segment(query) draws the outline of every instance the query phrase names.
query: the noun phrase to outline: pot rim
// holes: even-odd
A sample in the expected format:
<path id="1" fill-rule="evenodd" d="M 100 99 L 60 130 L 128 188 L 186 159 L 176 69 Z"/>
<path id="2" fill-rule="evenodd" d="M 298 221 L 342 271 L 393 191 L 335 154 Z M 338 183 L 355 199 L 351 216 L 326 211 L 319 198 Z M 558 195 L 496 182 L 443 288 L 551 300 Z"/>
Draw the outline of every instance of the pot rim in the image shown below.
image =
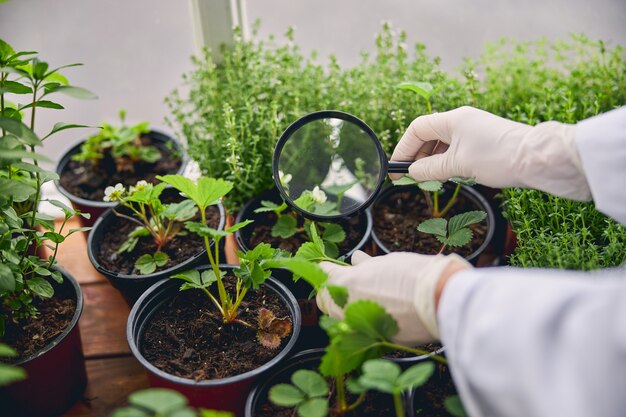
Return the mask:
<path id="1" fill-rule="evenodd" d="M 282 350 L 270 360 L 259 367 L 241 374 L 223 378 L 209 380 L 197 381 L 172 375 L 158 368 L 145 359 L 139 350 L 137 339 L 134 334 L 135 323 L 145 301 L 156 291 L 172 282 L 169 278 L 165 278 L 156 283 L 143 293 L 132 308 L 127 321 L 126 332 L 129 346 L 133 355 L 145 369 L 159 377 L 180 385 L 196 387 L 211 387 L 232 384 L 260 375 L 280 363 L 292 351 L 300 332 L 301 322 L 301 314 L 296 299 L 286 287 L 274 278 L 270 276 L 264 284 L 283 298 L 287 306 L 291 311 L 293 327 L 290 339 Z M 232 270 L 237 265 L 220 264 L 220 268 Z M 210 266 L 204 265 L 196 269 L 208 268 Z"/>
<path id="2" fill-rule="evenodd" d="M 495 233 L 496 222 L 493 210 L 487 200 L 477 191 L 472 188 L 465 185 L 461 185 L 460 194 L 463 193 L 465 196 L 470 198 L 481 209 L 487 213 L 487 229 L 485 238 L 481 245 L 473 252 L 464 258 L 469 261 L 473 260 L 481 254 L 491 242 Z M 383 190 L 374 203 L 373 206 L 379 204 L 381 200 L 393 192 L 402 192 L 402 190 L 409 190 L 414 188 L 414 185 L 403 185 L 401 186 L 389 186 Z M 377 236 L 375 228 L 372 226 L 372 238 L 378 247 L 386 254 L 391 253 L 387 246 L 381 242 L 380 238 Z"/>
<path id="3" fill-rule="evenodd" d="M 15 366 L 21 366 L 42 356 L 50 351 L 60 343 L 77 325 L 83 310 L 84 304 L 83 294 L 79 284 L 73 276 L 58 266 L 54 266 L 54 269 L 58 270 L 63 275 L 63 283 L 58 285 L 64 285 L 67 281 L 74 290 L 76 297 L 76 309 L 71 321 L 64 330 L 41 350 L 12 364 Z"/>
<path id="4" fill-rule="evenodd" d="M 88 139 L 82 139 L 77 142 L 66 149 L 56 164 L 55 171 L 59 177 L 54 183 L 59 192 L 71 201 L 80 205 L 97 208 L 108 208 L 116 206 L 116 202 L 110 202 L 91 200 L 76 196 L 64 188 L 60 183 L 60 178 L 65 166 L 69 163 L 70 157 L 77 153 L 82 145 Z M 171 141 L 176 149 L 181 155 L 181 165 L 177 173 L 178 175 L 183 173 L 189 160 L 188 156 L 184 150 L 181 143 L 173 135 L 158 129 L 152 129 L 146 134 L 165 143 Z"/>
<path id="5" fill-rule="evenodd" d="M 370 206 L 366 209 L 354 215 L 365 216 L 365 230 L 363 236 L 354 247 L 344 254 L 339 255 L 348 258 L 357 250 L 359 250 L 364 247 L 373 232 L 373 219 Z M 237 214 L 235 220 L 235 224 L 244 220 L 243 216 L 247 211 L 251 211 L 253 206 L 258 205 L 260 208 L 260 203 L 265 197 L 269 198 L 274 192 L 281 198 L 279 191 L 274 187 L 248 200 Z M 239 246 L 243 252 L 247 252 L 250 250 L 243 240 L 241 228 L 235 232 L 235 238 Z"/>
<path id="6" fill-rule="evenodd" d="M 154 278 L 156 276 L 167 275 L 185 268 L 194 264 L 200 258 L 206 254 L 206 247 L 200 252 L 182 262 L 164 270 L 158 271 L 151 274 L 142 275 L 136 274 L 125 274 L 109 270 L 100 264 L 96 258 L 94 251 L 96 231 L 107 226 L 104 222 L 109 220 L 115 214 L 112 214 L 114 209 L 118 208 L 122 204 L 116 204 L 115 206 L 108 209 L 98 218 L 88 236 L 87 245 L 87 252 L 89 260 L 97 271 L 109 277 L 113 277 L 121 279 L 128 279 L 137 280 Z M 221 203 L 216 204 L 220 214 L 220 218 L 218 230 L 223 230 L 226 221 L 225 210 Z M 215 243 L 211 242 L 211 247 Z"/>

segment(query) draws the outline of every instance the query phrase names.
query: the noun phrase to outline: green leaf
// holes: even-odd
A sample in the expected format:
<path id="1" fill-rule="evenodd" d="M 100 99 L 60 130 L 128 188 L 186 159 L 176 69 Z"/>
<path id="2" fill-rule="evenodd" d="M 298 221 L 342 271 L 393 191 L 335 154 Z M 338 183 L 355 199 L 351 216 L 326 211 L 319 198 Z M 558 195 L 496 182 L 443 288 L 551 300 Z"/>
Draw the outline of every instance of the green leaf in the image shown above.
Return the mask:
<path id="1" fill-rule="evenodd" d="M 338 185 L 332 184 L 334 185 L 324 187 L 323 190 L 327 193 L 333 195 L 342 195 L 355 185 L 358 181 L 354 181 L 346 184 Z"/>
<path id="2" fill-rule="evenodd" d="M 439 236 L 446 237 L 447 233 L 446 226 L 447 228 L 447 220 L 442 218 L 433 218 L 424 221 L 418 225 L 417 230 L 421 232 L 432 234 Z"/>
<path id="3" fill-rule="evenodd" d="M 350 393 L 355 394 L 361 394 L 367 391 L 368 389 L 360 383 L 358 379 L 352 377 L 346 380 L 346 387 Z"/>
<path id="4" fill-rule="evenodd" d="M 164 176 L 157 176 L 158 179 L 172 186 L 185 194 L 195 202 L 202 211 L 210 205 L 215 203 L 233 188 L 233 183 L 220 179 L 205 177 L 200 177 L 196 183 L 189 179 L 179 175 L 168 175 Z"/>
<path id="5" fill-rule="evenodd" d="M 464 228 L 459 230 L 458 230 L 453 234 L 448 237 L 445 241 L 446 244 L 453 247 L 458 247 L 463 246 L 470 242 L 473 235 L 472 231 L 468 228 Z"/>
<path id="6" fill-rule="evenodd" d="M 453 396 L 447 397 L 444 401 L 444 406 L 447 411 L 454 417 L 467 417 L 467 415 L 464 408 L 459 396 L 454 394 Z"/>
<path id="7" fill-rule="evenodd" d="M 164 265 L 168 262 L 169 258 L 169 257 L 166 253 L 162 252 L 156 252 L 153 257 L 155 262 L 159 267 Z"/>
<path id="8" fill-rule="evenodd" d="M 35 107 L 57 109 L 59 110 L 64 108 L 61 104 L 54 102 L 46 100 L 39 100 L 34 103 L 30 103 L 26 105 L 20 107 L 20 110 L 29 109 L 27 108 Z"/>
<path id="9" fill-rule="evenodd" d="M 28 288 L 36 294 L 44 298 L 51 298 L 54 294 L 54 290 L 52 286 L 46 279 L 38 277 L 30 279 L 26 281 Z"/>
<path id="10" fill-rule="evenodd" d="M 284 215 L 279 217 L 277 222 L 272 228 L 271 233 L 273 237 L 288 238 L 292 236 L 296 233 L 297 225 L 297 220 L 293 217 L 288 215 Z"/>
<path id="11" fill-rule="evenodd" d="M 326 396 L 329 391 L 328 385 L 325 379 L 321 375 L 314 371 L 302 369 L 295 372 L 291 377 L 291 382 L 310 398 L 318 396 Z"/>
<path id="12" fill-rule="evenodd" d="M 304 242 L 300 247 L 296 253 L 295 257 L 298 258 L 309 261 L 316 261 L 318 262 L 326 257 L 325 251 L 325 247 L 323 243 L 320 245 L 313 242 Z"/>
<path id="13" fill-rule="evenodd" d="M 218 237 L 225 237 L 231 234 L 228 232 L 211 228 L 205 224 L 198 222 L 187 221 L 185 224 L 186 229 L 193 233 L 195 233 L 203 237 L 209 237 L 213 238 Z"/>
<path id="14" fill-rule="evenodd" d="M 166 416 L 170 411 L 178 409 L 186 406 L 187 400 L 185 396 L 175 391 L 161 388 L 151 388 L 135 392 L 128 397 L 129 403 L 138 406 L 145 408 L 157 414 Z"/>
<path id="15" fill-rule="evenodd" d="M 417 185 L 418 183 L 411 177 L 407 175 L 405 175 L 397 180 L 393 180 L 392 182 L 394 186 L 413 185 Z"/>
<path id="16" fill-rule="evenodd" d="M 13 56 L 15 53 L 14 49 L 6 42 L 4 40 L 0 39 L 0 61 L 7 61 L 9 57 Z"/>
<path id="17" fill-rule="evenodd" d="M 365 362 L 362 367 L 363 373 L 359 379 L 360 384 L 367 388 L 390 394 L 402 391 L 397 386 L 396 381 L 401 374 L 401 370 L 400 366 L 388 360 L 380 359 L 373 359 Z"/>
<path id="18" fill-rule="evenodd" d="M 52 129 L 43 139 L 45 139 L 58 132 L 61 131 L 69 129 L 80 128 L 88 128 L 91 126 L 75 124 L 60 122 L 59 122 L 54 125 Z"/>
<path id="19" fill-rule="evenodd" d="M 225 229 L 226 232 L 230 234 L 235 232 L 248 225 L 254 222 L 255 221 L 251 220 L 248 219 L 241 222 L 235 224 Z"/>
<path id="20" fill-rule="evenodd" d="M 194 217 L 198 211 L 198 208 L 192 200 L 183 200 L 182 202 L 176 203 L 167 204 L 164 211 L 160 214 L 166 218 L 177 221 L 185 221 L 190 219 Z"/>
<path id="21" fill-rule="evenodd" d="M 45 238 L 57 244 L 61 243 L 65 240 L 64 236 L 58 233 L 54 232 L 45 232 L 44 235 Z"/>
<path id="22" fill-rule="evenodd" d="M 4 129 L 15 136 L 19 139 L 25 144 L 30 145 L 39 145 L 41 141 L 33 131 L 20 121 L 10 118 L 0 116 L 0 128 Z"/>
<path id="23" fill-rule="evenodd" d="M 150 274 L 156 271 L 157 268 L 164 265 L 168 262 L 169 258 L 167 254 L 162 252 L 158 252 L 153 255 L 149 254 L 145 254 L 138 258 L 134 265 L 138 269 L 141 274 Z"/>
<path id="24" fill-rule="evenodd" d="M 485 219 L 487 215 L 485 211 L 470 211 L 459 214 L 451 217 L 448 223 L 448 231 L 449 235 L 453 235 L 457 231 L 470 225 L 478 223 Z"/>
<path id="25" fill-rule="evenodd" d="M 0 291 L 9 291 L 11 292 L 15 291 L 15 284 L 16 286 L 15 278 L 11 269 L 3 262 L 0 266 Z"/>
<path id="26" fill-rule="evenodd" d="M 5 386 L 18 381 L 23 380 L 27 377 L 26 371 L 24 369 L 10 365 L 0 363 L 0 386 Z"/>
<path id="27" fill-rule="evenodd" d="M 424 82 L 405 82 L 397 85 L 397 89 L 406 90 L 411 91 L 415 93 L 428 100 L 432 96 L 433 92 L 433 87 L 430 83 Z"/>
<path id="28" fill-rule="evenodd" d="M 410 367 L 401 374 L 397 379 L 396 385 L 402 392 L 422 385 L 427 382 L 430 377 L 434 373 L 435 367 L 432 362 L 423 362 Z"/>
<path id="29" fill-rule="evenodd" d="M 303 402 L 297 406 L 298 414 L 301 417 L 323 417 L 327 416 L 328 410 L 328 399 L 317 398 L 313 398 Z"/>
<path id="30" fill-rule="evenodd" d="M 347 288 L 341 286 L 330 285 L 326 286 L 326 287 L 334 303 L 340 307 L 344 308 L 348 301 L 349 294 Z"/>
<path id="31" fill-rule="evenodd" d="M 304 259 L 292 258 L 278 258 L 265 261 L 264 266 L 268 268 L 284 268 L 301 277 L 306 281 L 317 291 L 321 286 L 325 284 L 327 280 L 327 274 L 315 264 Z"/>
<path id="32" fill-rule="evenodd" d="M 324 223 L 324 230 L 322 234 L 322 239 L 327 242 L 340 243 L 344 241 L 346 237 L 346 233 L 340 225 L 335 223 Z"/>
<path id="33" fill-rule="evenodd" d="M 110 417 L 154 417 L 154 414 L 150 412 L 144 410 L 128 406 L 130 407 L 125 407 L 117 409 Z"/>
<path id="34" fill-rule="evenodd" d="M 5 344 L 0 343 L 0 357 L 17 357 L 17 352 L 11 347 Z"/>
<path id="35" fill-rule="evenodd" d="M 186 282 L 180 287 L 180 291 L 191 289 L 198 289 L 207 288 L 211 286 L 217 279 L 213 270 L 206 270 L 201 273 L 197 270 L 188 270 L 171 276 L 171 278 L 180 279 Z M 227 273 L 224 271 L 220 271 L 221 277 L 222 277 Z"/>
<path id="36" fill-rule="evenodd" d="M 0 159 L 14 160 L 18 160 L 23 158 L 35 160 L 45 162 L 52 162 L 49 158 L 44 155 L 38 153 L 23 149 L 0 149 Z M 35 170 L 29 170 L 29 172 L 45 172 L 44 168 L 39 168 Z"/>
<path id="37" fill-rule="evenodd" d="M 6 93 L 19 94 L 32 94 L 32 88 L 15 81 L 5 81 L 0 89 L 0 94 Z"/>
<path id="38" fill-rule="evenodd" d="M 278 214 L 285 210 L 288 206 L 287 205 L 284 201 L 279 205 L 271 201 L 266 200 L 262 200 L 264 201 L 261 201 L 261 207 L 258 208 L 254 210 L 255 213 L 270 212 L 275 212 Z"/>
<path id="39" fill-rule="evenodd" d="M 460 184 L 468 186 L 472 186 L 476 184 L 476 182 L 474 178 L 464 178 L 456 176 L 451 178 L 450 177 L 449 181 L 459 184 Z"/>
<path id="40" fill-rule="evenodd" d="M 270 389 L 268 393 L 269 398 L 271 402 L 275 404 L 280 406 L 291 407 L 295 406 L 305 400 L 305 396 L 303 392 L 296 387 L 292 385 L 288 384 L 277 384 Z"/>
<path id="41" fill-rule="evenodd" d="M 429 192 L 436 192 L 441 190 L 443 186 L 442 182 L 433 180 L 429 181 L 426 181 L 417 183 L 418 186 L 421 190 Z"/>
<path id="42" fill-rule="evenodd" d="M 96 99 L 98 98 L 95 94 L 88 90 L 84 88 L 74 86 L 62 85 L 49 90 L 49 94 L 50 93 L 56 92 L 68 95 L 75 98 L 82 99 Z"/>
<path id="43" fill-rule="evenodd" d="M 345 321 L 351 328 L 370 337 L 378 339 L 390 340 L 397 334 L 398 330 L 397 324 L 393 317 L 387 313 L 383 307 L 373 301 L 367 300 L 360 300 L 348 305 L 345 309 Z"/>

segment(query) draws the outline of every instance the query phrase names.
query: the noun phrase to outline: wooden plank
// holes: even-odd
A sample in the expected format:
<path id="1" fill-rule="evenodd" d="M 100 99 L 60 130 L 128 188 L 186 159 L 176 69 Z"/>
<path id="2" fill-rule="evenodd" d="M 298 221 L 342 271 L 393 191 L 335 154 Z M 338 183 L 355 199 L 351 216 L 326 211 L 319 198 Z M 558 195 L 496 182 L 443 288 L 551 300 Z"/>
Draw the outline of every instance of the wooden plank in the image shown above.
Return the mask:
<path id="1" fill-rule="evenodd" d="M 130 308 L 118 291 L 106 283 L 82 285 L 85 307 L 79 323 L 83 345 L 85 357 L 95 357 L 110 356 L 130 353 L 126 338 L 126 323 Z"/>
<path id="2" fill-rule="evenodd" d="M 64 417 L 109 417 L 113 410 L 125 404 L 128 395 L 133 392 L 148 387 L 148 381 L 143 367 L 132 356 L 126 357 L 91 360 L 87 360 L 88 385 L 84 395 L 84 399 L 78 402 Z"/>

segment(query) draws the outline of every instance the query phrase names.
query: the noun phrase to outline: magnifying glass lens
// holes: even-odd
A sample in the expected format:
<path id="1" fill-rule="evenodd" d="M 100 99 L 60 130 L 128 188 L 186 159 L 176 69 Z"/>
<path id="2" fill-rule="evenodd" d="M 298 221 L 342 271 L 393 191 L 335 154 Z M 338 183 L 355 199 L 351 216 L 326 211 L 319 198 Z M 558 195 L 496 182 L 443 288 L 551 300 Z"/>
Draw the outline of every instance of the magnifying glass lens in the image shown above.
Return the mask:
<path id="1" fill-rule="evenodd" d="M 279 141 L 274 156 L 274 173 L 278 188 L 286 201 L 304 214 L 319 220 L 345 217 L 356 212 L 371 201 L 378 190 L 386 173 L 386 158 L 376 137 L 367 125 L 355 117 L 341 112 L 326 111 L 311 114 L 297 121 L 287 129 Z"/>

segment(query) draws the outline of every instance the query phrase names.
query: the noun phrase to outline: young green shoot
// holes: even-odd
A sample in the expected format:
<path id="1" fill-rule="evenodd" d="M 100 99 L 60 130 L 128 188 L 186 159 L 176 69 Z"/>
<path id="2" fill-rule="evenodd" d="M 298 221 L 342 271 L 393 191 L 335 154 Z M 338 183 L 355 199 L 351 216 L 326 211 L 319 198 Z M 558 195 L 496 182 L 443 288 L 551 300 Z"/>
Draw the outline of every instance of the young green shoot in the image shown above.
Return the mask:
<path id="1" fill-rule="evenodd" d="M 293 373 L 291 377 L 291 384 L 285 383 L 275 385 L 269 390 L 268 395 L 271 402 L 277 405 L 285 407 L 294 407 L 299 417 L 324 417 L 328 415 L 330 390 L 326 380 L 317 372 L 310 370 L 302 369 Z"/>
<path id="2" fill-rule="evenodd" d="M 117 409 L 110 417 L 233 417 L 233 413 L 219 411 L 202 409 L 196 410 L 188 405 L 188 401 L 185 396 L 175 391 L 164 388 L 150 388 L 137 391 L 129 395 L 128 400 L 128 406 Z"/>
<path id="3" fill-rule="evenodd" d="M 419 224 L 417 230 L 421 232 L 432 234 L 443 244 L 439 252 L 441 254 L 447 246 L 454 247 L 460 247 L 469 243 L 473 235 L 473 231 L 468 227 L 482 221 L 487 217 L 485 211 L 469 211 L 453 216 L 448 220 L 441 218 L 434 218 L 426 220 Z"/>

